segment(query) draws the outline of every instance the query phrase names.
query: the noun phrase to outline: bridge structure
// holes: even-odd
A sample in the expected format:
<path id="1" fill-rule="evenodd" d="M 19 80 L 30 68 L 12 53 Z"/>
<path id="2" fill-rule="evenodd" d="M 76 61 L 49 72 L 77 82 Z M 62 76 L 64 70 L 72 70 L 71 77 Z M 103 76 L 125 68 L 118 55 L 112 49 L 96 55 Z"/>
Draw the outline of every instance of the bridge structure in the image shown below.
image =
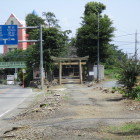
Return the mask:
<path id="1" fill-rule="evenodd" d="M 0 62 L 0 69 L 11 68 L 24 68 L 22 69 L 26 68 L 26 63 L 23 61 L 15 61 L 13 62 Z"/>

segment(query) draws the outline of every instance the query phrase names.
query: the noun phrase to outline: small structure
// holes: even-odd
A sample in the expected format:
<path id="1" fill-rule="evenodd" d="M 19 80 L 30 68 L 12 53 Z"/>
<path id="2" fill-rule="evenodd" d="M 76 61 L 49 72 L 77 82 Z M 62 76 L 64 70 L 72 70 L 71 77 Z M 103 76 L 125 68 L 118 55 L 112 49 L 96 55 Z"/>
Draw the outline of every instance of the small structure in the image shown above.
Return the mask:
<path id="1" fill-rule="evenodd" d="M 104 80 L 104 65 L 99 65 L 99 80 Z M 97 80 L 97 65 L 94 65 L 94 69 L 93 67 L 94 71 L 94 80 Z"/>
<path id="2" fill-rule="evenodd" d="M 72 82 L 77 83 L 78 83 L 82 84 L 83 78 L 82 65 L 85 65 L 87 60 L 88 60 L 89 57 L 87 55 L 86 57 L 82 57 L 68 58 L 62 58 L 52 57 L 52 58 L 55 63 L 55 64 L 59 65 L 59 79 L 58 77 L 59 84 Z M 69 72 L 68 70 L 69 68 L 70 70 Z M 67 72 L 66 70 L 67 69 Z"/>
<path id="3" fill-rule="evenodd" d="M 7 85 L 14 85 L 15 76 L 13 75 L 7 75 Z"/>

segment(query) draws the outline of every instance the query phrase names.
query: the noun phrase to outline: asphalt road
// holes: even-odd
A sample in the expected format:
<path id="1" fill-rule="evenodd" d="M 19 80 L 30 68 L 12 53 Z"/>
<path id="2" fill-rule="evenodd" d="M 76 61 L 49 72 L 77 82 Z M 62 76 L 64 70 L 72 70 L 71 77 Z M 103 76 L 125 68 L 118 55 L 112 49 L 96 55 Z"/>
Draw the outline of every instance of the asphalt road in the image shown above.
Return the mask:
<path id="1" fill-rule="evenodd" d="M 32 90 L 28 88 L 23 88 L 19 86 L 7 85 L 0 85 L 0 119 L 5 116 L 5 115 L 13 110 L 25 100 L 25 99 L 29 98 L 30 95 L 32 95 Z"/>

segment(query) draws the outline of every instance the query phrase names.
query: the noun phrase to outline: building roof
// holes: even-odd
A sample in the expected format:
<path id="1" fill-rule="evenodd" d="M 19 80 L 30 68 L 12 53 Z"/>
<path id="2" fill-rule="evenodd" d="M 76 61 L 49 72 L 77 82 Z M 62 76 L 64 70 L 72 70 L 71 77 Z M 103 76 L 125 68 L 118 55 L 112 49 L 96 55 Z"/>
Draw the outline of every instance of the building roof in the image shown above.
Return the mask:
<path id="1" fill-rule="evenodd" d="M 33 9 L 32 14 L 35 14 L 33 15 L 38 16 L 37 12 L 34 10 Z"/>
<path id="2" fill-rule="evenodd" d="M 15 15 L 15 14 L 12 13 L 9 17 L 8 19 L 5 24 L 9 21 L 8 20 L 10 20 L 11 17 L 13 17 L 18 21 L 19 25 L 21 25 L 25 26 L 26 24 L 27 23 L 23 20 L 19 20 Z"/>

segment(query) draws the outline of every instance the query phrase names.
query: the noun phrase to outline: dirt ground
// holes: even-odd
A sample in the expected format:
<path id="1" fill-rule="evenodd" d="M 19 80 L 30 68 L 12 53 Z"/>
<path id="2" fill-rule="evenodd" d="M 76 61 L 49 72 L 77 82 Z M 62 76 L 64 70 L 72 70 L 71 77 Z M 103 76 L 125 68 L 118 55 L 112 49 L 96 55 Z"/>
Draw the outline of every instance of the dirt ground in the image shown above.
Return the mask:
<path id="1" fill-rule="evenodd" d="M 67 84 L 62 86 L 57 86 L 51 87 L 48 91 L 47 95 L 39 94 L 30 105 L 28 108 L 24 109 L 21 113 L 16 116 L 12 117 L 5 121 L 9 124 L 11 124 L 9 128 L 5 127 L 0 129 L 2 133 L 0 139 L 5 140 L 50 140 L 105 140 L 110 139 L 114 140 L 125 139 L 140 139 L 140 134 L 133 137 L 130 135 L 125 136 L 116 134 L 113 134 L 106 131 L 109 126 L 119 126 L 127 122 L 140 122 L 140 102 L 131 101 L 126 99 L 122 97 L 122 95 L 117 92 L 112 94 L 111 91 L 106 88 L 102 87 L 102 84 L 98 85 L 89 87 L 87 85 Z"/>

